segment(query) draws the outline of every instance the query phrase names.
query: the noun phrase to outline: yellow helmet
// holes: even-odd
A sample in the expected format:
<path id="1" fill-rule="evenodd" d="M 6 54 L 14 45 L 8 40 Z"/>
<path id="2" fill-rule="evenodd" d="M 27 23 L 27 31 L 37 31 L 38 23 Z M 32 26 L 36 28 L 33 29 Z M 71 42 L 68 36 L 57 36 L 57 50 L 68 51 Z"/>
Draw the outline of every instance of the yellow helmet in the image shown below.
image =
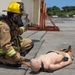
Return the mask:
<path id="1" fill-rule="evenodd" d="M 11 2 L 8 6 L 7 10 L 3 10 L 3 11 L 8 12 L 21 13 L 22 13 L 23 10 L 24 12 L 24 6 L 22 2 Z"/>

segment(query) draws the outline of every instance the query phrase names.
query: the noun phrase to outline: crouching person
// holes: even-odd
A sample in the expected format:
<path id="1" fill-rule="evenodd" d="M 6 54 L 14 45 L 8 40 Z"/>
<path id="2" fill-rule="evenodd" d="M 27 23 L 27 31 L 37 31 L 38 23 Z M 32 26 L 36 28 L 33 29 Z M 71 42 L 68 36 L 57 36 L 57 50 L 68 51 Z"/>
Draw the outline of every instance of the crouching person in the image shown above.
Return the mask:
<path id="1" fill-rule="evenodd" d="M 21 17 L 23 17 L 24 9 L 24 4 L 21 2 L 12 2 L 7 6 L 9 7 L 5 10 L 3 11 L 7 12 L 7 15 L 2 15 L 0 19 L 0 63 L 2 63 L 6 65 L 15 66 L 19 67 L 20 65 L 21 67 L 22 61 L 23 59 L 24 61 L 23 56 L 24 56 L 29 53 L 29 51 L 33 48 L 34 44 L 32 40 L 29 38 L 22 38 L 21 36 L 27 29 L 27 25 L 25 25 L 24 21 L 26 20 Z"/>
<path id="2" fill-rule="evenodd" d="M 31 59 L 30 63 L 31 69 L 33 72 L 37 72 L 42 70 L 43 71 L 49 71 L 53 70 L 51 71 L 57 70 L 66 66 L 72 64 L 73 56 L 73 54 L 70 49 L 72 48 L 68 49 L 67 51 L 67 48 L 64 52 L 63 50 L 61 51 L 54 51 L 56 50 L 52 51 L 51 51 L 46 54 L 40 55 L 39 57 L 32 59 Z"/>

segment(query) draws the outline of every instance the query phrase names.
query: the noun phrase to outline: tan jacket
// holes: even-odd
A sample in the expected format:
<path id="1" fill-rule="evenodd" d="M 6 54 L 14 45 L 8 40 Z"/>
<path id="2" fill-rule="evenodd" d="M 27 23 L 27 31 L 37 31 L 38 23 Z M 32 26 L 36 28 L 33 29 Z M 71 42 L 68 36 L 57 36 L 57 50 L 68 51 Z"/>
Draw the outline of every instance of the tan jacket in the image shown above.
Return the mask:
<path id="1" fill-rule="evenodd" d="M 14 41 L 16 46 L 17 46 L 17 50 L 18 50 L 20 49 L 18 41 L 19 40 L 13 40 L 18 38 L 17 37 L 17 36 L 22 34 L 23 31 L 20 29 L 18 29 L 20 28 L 15 25 L 12 25 L 11 29 L 12 28 L 11 30 L 8 24 L 7 26 L 7 23 L 0 21 L 0 48 L 2 48 L 2 50 L 6 53 L 9 51 L 15 49 L 12 47 L 13 41 Z"/>

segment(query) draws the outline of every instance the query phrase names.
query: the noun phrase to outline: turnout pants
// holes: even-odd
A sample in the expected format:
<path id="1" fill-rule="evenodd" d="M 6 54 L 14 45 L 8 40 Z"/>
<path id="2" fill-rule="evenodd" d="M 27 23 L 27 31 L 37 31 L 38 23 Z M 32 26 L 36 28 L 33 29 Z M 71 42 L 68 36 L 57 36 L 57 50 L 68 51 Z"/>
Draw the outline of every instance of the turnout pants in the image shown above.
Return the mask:
<path id="1" fill-rule="evenodd" d="M 20 51 L 18 50 L 17 49 L 18 55 L 19 57 L 20 55 L 19 51 L 20 53 L 21 51 L 24 50 L 26 51 L 26 54 L 33 48 L 34 44 L 31 39 L 27 38 L 23 38 L 25 39 L 22 39 L 21 43 L 21 47 Z M 4 64 L 17 64 L 17 62 L 14 61 L 13 58 L 10 57 L 6 55 L 2 55 L 1 57 L 0 55 L 0 62 Z M 18 64 L 19 64 L 20 63 L 18 63 Z"/>

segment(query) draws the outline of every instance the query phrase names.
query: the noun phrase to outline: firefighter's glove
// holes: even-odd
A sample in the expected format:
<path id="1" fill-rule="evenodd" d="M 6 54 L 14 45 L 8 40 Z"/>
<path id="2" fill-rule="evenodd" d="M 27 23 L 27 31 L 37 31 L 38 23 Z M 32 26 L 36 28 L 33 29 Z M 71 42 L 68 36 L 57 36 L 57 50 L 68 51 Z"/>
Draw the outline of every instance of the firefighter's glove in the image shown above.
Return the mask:
<path id="1" fill-rule="evenodd" d="M 20 35 L 24 33 L 26 31 L 25 28 L 26 27 L 19 27 L 19 33 Z"/>
<path id="2" fill-rule="evenodd" d="M 16 53 L 16 54 L 13 58 L 16 63 L 21 64 L 23 63 L 21 62 L 25 60 L 21 55 L 20 57 L 20 53 Z"/>

